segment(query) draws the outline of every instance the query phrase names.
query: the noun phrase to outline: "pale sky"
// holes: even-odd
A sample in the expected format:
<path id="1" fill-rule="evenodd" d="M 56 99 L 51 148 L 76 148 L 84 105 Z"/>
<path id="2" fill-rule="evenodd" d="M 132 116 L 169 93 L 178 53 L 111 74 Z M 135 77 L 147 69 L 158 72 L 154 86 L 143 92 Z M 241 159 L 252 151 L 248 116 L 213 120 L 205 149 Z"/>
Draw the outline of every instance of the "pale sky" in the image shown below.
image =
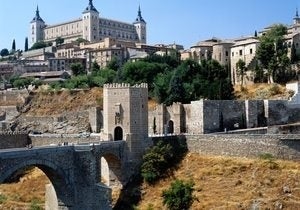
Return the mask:
<path id="1" fill-rule="evenodd" d="M 215 37 L 222 39 L 253 35 L 255 30 L 260 31 L 265 27 L 275 23 L 291 24 L 296 11 L 296 8 L 300 6 L 300 0 L 191 0 L 98 0 L 94 0 L 94 5 L 103 17 L 132 23 L 136 17 L 139 4 L 141 5 L 142 15 L 147 23 L 148 37 L 147 44 L 169 44 L 173 43 L 182 44 L 187 49 L 199 41 Z M 15 39 L 17 49 L 24 49 L 25 38 L 29 32 L 29 23 L 35 15 L 36 6 L 38 4 L 41 16 L 48 25 L 54 24 L 79 18 L 81 17 L 81 13 L 88 4 L 88 0 L 24 0 L 0 0 L 0 50 L 4 48 L 11 49 L 13 39 Z"/>

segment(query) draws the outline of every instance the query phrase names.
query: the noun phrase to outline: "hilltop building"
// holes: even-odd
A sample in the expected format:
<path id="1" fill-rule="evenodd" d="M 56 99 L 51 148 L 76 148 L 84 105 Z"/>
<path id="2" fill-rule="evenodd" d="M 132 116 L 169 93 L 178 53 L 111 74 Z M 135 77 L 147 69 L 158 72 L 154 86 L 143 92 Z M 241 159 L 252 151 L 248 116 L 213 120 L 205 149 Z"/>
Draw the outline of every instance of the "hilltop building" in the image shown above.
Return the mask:
<path id="1" fill-rule="evenodd" d="M 101 17 L 100 16 L 98 11 L 93 4 L 93 0 L 89 0 L 89 3 L 82 13 L 81 17 L 75 20 L 68 21 L 53 25 L 47 25 L 45 21 L 40 16 L 39 8 L 37 7 L 35 16 L 30 23 L 30 27 L 29 40 L 31 46 L 38 41 L 53 42 L 60 37 L 64 39 L 65 43 L 68 43 L 76 40 L 80 38 L 87 40 L 91 43 L 100 41 L 107 37 L 112 38 L 119 40 L 128 41 L 138 43 L 147 43 L 147 25 L 145 20 L 143 19 L 142 14 L 140 7 L 139 8 L 137 17 L 133 23 L 126 23 L 121 21 L 113 20 Z"/>
<path id="2" fill-rule="evenodd" d="M 260 44 L 259 37 L 264 35 L 267 31 L 271 29 L 274 25 L 265 28 L 259 33 L 257 38 L 256 36 L 250 36 L 244 37 L 228 40 L 222 40 L 214 37 L 210 39 L 198 42 L 195 46 L 190 47 L 190 49 L 185 50 L 181 52 L 181 60 L 191 59 L 196 61 L 200 63 L 202 60 L 206 60 L 213 59 L 218 61 L 222 65 L 227 67 L 231 72 L 231 80 L 233 84 L 240 84 L 240 75 L 238 75 L 236 67 L 236 63 L 241 59 L 245 62 L 245 66 L 247 70 L 252 70 L 256 67 L 257 63 L 256 54 L 258 48 Z M 288 26 L 287 27 L 287 34 L 284 36 L 285 42 L 288 47 L 288 56 L 291 57 L 293 47 L 296 51 L 296 55 L 300 55 L 300 18 L 297 9 L 296 14 L 293 20 L 293 24 Z M 252 83 L 254 80 L 254 76 L 252 71 L 246 71 L 246 76 L 243 81 L 247 83 Z"/>

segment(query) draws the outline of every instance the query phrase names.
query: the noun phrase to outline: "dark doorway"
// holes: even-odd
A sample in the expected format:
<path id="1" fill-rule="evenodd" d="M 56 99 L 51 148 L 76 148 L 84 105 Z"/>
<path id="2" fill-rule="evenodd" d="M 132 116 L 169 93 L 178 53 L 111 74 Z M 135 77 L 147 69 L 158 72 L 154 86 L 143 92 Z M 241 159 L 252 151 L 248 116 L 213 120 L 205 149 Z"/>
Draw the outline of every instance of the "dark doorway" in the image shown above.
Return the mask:
<path id="1" fill-rule="evenodd" d="M 114 135 L 114 140 L 117 141 L 123 140 L 123 132 L 122 128 L 118 126 L 118 127 L 115 128 Z"/>
<path id="2" fill-rule="evenodd" d="M 169 134 L 173 134 L 174 132 L 174 123 L 171 119 L 168 123 L 168 132 Z"/>

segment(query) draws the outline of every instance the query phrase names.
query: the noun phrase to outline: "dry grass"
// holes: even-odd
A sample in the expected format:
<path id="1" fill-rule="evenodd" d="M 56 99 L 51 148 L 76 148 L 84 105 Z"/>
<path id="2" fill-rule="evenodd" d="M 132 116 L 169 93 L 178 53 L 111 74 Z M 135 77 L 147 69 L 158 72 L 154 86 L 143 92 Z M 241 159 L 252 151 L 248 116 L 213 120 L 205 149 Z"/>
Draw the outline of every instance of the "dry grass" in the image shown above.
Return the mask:
<path id="1" fill-rule="evenodd" d="M 278 161 L 254 160 L 237 158 L 211 157 L 201 156 L 194 154 L 189 154 L 183 161 L 178 170 L 175 172 L 174 176 L 160 182 L 154 186 L 143 185 L 143 199 L 138 206 L 138 209 L 145 210 L 151 206 L 155 209 L 164 209 L 161 196 L 163 190 L 168 188 L 172 180 L 176 179 L 193 180 L 195 183 L 195 190 L 194 195 L 196 199 L 191 209 L 250 209 L 253 202 L 260 202 L 260 209 L 275 209 L 275 205 L 283 205 L 285 209 L 295 209 L 300 208 L 300 185 L 299 181 L 300 175 L 300 165 L 298 162 Z M 288 186 L 292 192 L 291 194 L 283 192 L 283 186 Z"/>
<path id="2" fill-rule="evenodd" d="M 22 177 L 18 183 L 4 184 L 0 185 L 0 195 L 6 198 L 6 201 L 0 205 L 0 209 L 28 209 L 33 201 L 35 201 L 44 206 L 45 200 L 45 185 L 50 183 L 49 179 L 45 176 L 43 172 L 37 168 L 35 168 L 29 172 L 26 176 Z"/>
<path id="3" fill-rule="evenodd" d="M 288 99 L 289 97 L 289 93 L 284 86 L 277 84 L 258 83 L 256 84 L 246 86 L 241 89 L 240 85 L 236 85 L 234 88 L 235 92 L 234 91 L 235 96 L 239 99 Z"/>
<path id="4" fill-rule="evenodd" d="M 94 88 L 90 90 L 73 91 L 65 90 L 55 92 L 53 91 L 41 91 L 36 93 L 32 101 L 30 109 L 26 114 L 34 116 L 36 115 L 41 116 L 51 116 L 61 114 L 66 111 L 79 111 L 88 109 L 89 107 L 96 106 L 102 107 L 103 103 L 103 92 L 102 88 Z"/>
<path id="5" fill-rule="evenodd" d="M 195 200 L 191 209 L 195 210 L 206 209 L 250 209 L 252 204 L 256 202 L 260 202 L 260 209 L 276 209 L 275 205 L 283 205 L 283 209 L 300 209 L 300 163 L 289 161 L 234 158 L 202 156 L 195 154 L 188 154 L 172 177 L 161 181 L 154 186 L 149 186 L 145 184 L 141 187 L 142 191 L 142 200 L 136 208 L 140 210 L 147 210 L 151 205 L 155 210 L 164 209 L 161 196 L 163 190 L 168 188 L 174 179 L 192 180 L 195 182 L 194 191 Z M 8 199 L 4 204 L 0 205 L 0 209 L 26 209 L 34 198 L 44 203 L 45 185 L 49 181 L 40 170 L 35 170 L 16 184 L 0 185 L 0 195 L 5 195 Z M 283 187 L 288 187 L 292 193 L 285 193 Z M 117 197 L 118 193 L 114 191 L 114 197 Z"/>

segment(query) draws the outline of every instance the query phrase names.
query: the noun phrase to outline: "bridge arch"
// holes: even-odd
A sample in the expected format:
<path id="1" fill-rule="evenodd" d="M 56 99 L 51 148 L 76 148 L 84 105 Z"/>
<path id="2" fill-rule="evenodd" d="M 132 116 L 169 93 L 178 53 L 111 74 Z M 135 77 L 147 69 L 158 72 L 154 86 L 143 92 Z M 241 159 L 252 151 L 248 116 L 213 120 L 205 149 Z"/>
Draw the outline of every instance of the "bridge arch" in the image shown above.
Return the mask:
<path id="1" fill-rule="evenodd" d="M 0 174 L 0 183 L 2 183 L 8 180 L 14 175 L 19 173 L 27 169 L 32 167 L 36 167 L 40 169 L 47 176 L 51 182 L 55 190 L 56 196 L 58 201 L 57 205 L 59 209 L 64 209 L 72 207 L 74 203 L 73 198 L 74 200 L 74 191 L 72 185 L 73 185 L 68 179 L 68 177 L 62 169 L 58 167 L 52 162 L 47 160 L 35 159 L 30 159 L 32 160 L 27 160 L 19 164 L 15 165 L 11 167 L 6 167 L 7 169 L 2 171 L 4 171 L 5 172 Z"/>
<path id="2" fill-rule="evenodd" d="M 119 157 L 111 153 L 109 153 L 99 156 L 99 163 L 100 167 L 99 180 L 104 184 L 112 188 L 119 189 L 121 189 L 123 186 L 122 182 L 123 178 L 122 174 L 122 163 Z"/>

